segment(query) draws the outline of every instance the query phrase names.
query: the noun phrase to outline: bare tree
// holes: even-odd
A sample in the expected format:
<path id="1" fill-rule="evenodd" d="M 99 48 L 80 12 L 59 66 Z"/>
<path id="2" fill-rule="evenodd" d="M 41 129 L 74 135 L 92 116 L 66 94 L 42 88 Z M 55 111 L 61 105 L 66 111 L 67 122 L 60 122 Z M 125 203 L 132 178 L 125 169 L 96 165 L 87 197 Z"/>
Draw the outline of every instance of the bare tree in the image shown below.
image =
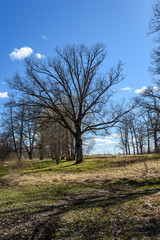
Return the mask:
<path id="1" fill-rule="evenodd" d="M 152 112 L 154 111 L 150 112 L 149 116 L 150 120 L 150 132 L 153 137 L 154 145 L 154 150 L 155 152 L 159 152 L 159 138 L 160 126 L 159 117 L 160 113 L 156 111 L 157 112 Z"/>
<path id="2" fill-rule="evenodd" d="M 24 115 L 23 132 L 23 144 L 24 148 L 26 151 L 28 155 L 28 158 L 31 159 L 33 158 L 33 153 L 35 146 L 36 145 L 37 145 L 39 127 L 38 124 L 37 119 L 39 115 L 39 111 L 35 107 L 25 106 L 24 110 Z"/>
<path id="3" fill-rule="evenodd" d="M 133 152 L 135 152 L 134 140 L 133 131 L 133 122 L 132 115 L 127 114 L 127 115 L 123 117 L 121 121 L 117 126 L 117 132 L 120 136 L 120 141 L 118 146 L 122 149 L 124 153 L 128 155 L 129 154 L 130 156 L 131 152 L 131 145 L 133 148 Z"/>
<path id="4" fill-rule="evenodd" d="M 7 110 L 4 114 L 3 117 L 3 121 L 2 125 L 4 132 L 6 132 L 7 133 L 10 144 L 11 145 L 13 150 L 16 154 L 18 160 L 18 164 L 21 165 L 21 161 L 23 148 L 23 139 L 24 121 L 24 106 L 19 107 L 21 108 L 16 108 L 15 104 L 13 100 L 10 100 L 6 105 Z"/>
<path id="5" fill-rule="evenodd" d="M 46 62 L 33 59 L 26 59 L 26 76 L 20 77 L 18 73 L 9 81 L 12 88 L 16 89 L 22 93 L 24 97 L 28 100 L 27 104 L 34 106 L 39 106 L 45 109 L 45 121 L 51 119 L 57 122 L 65 128 L 68 129 L 75 139 L 77 156 L 76 163 L 80 163 L 83 159 L 82 148 L 82 135 L 87 132 L 91 131 L 95 133 L 97 130 L 101 131 L 105 129 L 107 131 L 108 127 L 114 126 L 118 121 L 120 117 L 124 115 L 128 110 L 123 111 L 120 105 L 112 106 L 109 98 L 115 93 L 113 87 L 123 79 L 122 72 L 122 65 L 120 62 L 115 69 L 113 67 L 105 76 L 99 73 L 99 69 L 103 62 L 106 56 L 105 48 L 103 44 L 99 43 L 89 49 L 83 45 L 73 46 L 68 46 L 62 50 L 56 49 L 57 56 L 54 58 L 49 58 Z"/>
<path id="6" fill-rule="evenodd" d="M 155 87 L 148 87 L 148 88 L 141 96 L 140 100 L 141 104 L 141 108 L 143 112 L 143 116 L 144 122 L 145 125 L 147 130 L 148 146 L 148 152 L 150 152 L 150 142 L 151 138 L 153 138 L 154 146 L 154 151 L 157 152 L 159 151 L 159 138 L 160 124 L 159 120 L 160 108 L 160 91 L 159 86 L 160 88 L 160 83 L 157 82 L 157 86 Z"/>
<path id="7" fill-rule="evenodd" d="M 157 85 L 153 87 L 148 87 L 148 89 L 144 92 L 143 97 L 145 98 L 145 102 L 143 98 L 143 106 L 150 111 L 155 110 L 160 112 L 160 83 L 159 79 L 160 69 L 160 1 L 158 0 L 157 1 L 153 6 L 153 15 L 150 21 L 149 26 L 149 34 L 153 34 L 154 35 L 155 43 L 156 44 L 153 50 L 152 56 L 152 60 L 150 69 L 153 74 L 154 78 L 154 80 L 153 82 Z"/>
<path id="8" fill-rule="evenodd" d="M 12 149 L 10 145 L 9 139 L 8 138 L 8 134 L 4 133 L 1 133 L 0 136 L 0 162 L 4 162 L 9 156 L 10 152 L 11 154 Z"/>
<path id="9" fill-rule="evenodd" d="M 144 153 L 144 151 L 146 143 L 146 133 L 147 133 L 143 117 L 141 115 L 139 112 L 139 109 L 137 109 L 138 111 L 131 112 L 124 116 L 121 121 L 118 125 L 117 127 L 117 131 L 120 136 L 120 141 L 119 146 L 123 151 L 126 154 L 131 154 L 131 153 L 135 154 Z"/>
<path id="10" fill-rule="evenodd" d="M 156 45 L 153 50 L 152 55 L 152 62 L 151 71 L 155 74 L 160 74 L 160 45 L 159 47 L 160 41 L 160 1 L 157 1 L 153 6 L 153 15 L 150 21 L 149 26 L 149 34 L 154 34 L 154 37 Z"/>
<path id="11" fill-rule="evenodd" d="M 5 113 L 3 114 L 2 127 L 3 131 L 5 132 L 8 137 L 8 141 L 9 141 L 13 151 L 16 153 L 18 160 L 19 164 L 21 162 L 22 156 L 25 151 L 27 152 L 29 160 L 30 159 L 32 159 L 33 151 L 36 144 L 37 138 L 38 128 L 37 119 L 36 115 L 39 116 L 39 112 L 34 108 L 36 107 L 26 106 L 23 100 L 20 104 L 19 102 L 15 103 L 14 97 L 11 97 L 9 101 L 5 105 Z"/>
<path id="12" fill-rule="evenodd" d="M 151 152 L 151 136 L 150 121 L 150 111 L 146 110 L 142 105 L 141 109 L 143 122 L 144 122 L 144 126 L 146 130 L 147 146 L 147 153 L 150 154 Z"/>

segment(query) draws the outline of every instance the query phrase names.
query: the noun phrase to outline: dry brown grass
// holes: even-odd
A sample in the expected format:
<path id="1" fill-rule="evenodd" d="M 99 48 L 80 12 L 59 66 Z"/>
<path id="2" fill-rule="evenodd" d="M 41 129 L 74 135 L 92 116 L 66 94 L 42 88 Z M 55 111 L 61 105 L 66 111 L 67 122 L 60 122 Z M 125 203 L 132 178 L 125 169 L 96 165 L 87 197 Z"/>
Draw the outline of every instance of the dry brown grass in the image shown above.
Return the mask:
<path id="1" fill-rule="evenodd" d="M 96 185 L 96 181 L 101 182 L 99 181 L 109 180 L 124 179 L 122 178 L 137 179 L 135 180 L 147 178 L 156 177 L 160 176 L 160 174 L 159 163 L 157 159 L 155 160 L 148 160 L 147 163 L 141 162 L 137 162 L 123 166 L 118 167 L 120 166 L 115 167 L 105 166 L 104 168 L 100 169 L 99 169 L 93 173 L 93 171 L 80 172 L 62 173 L 49 172 L 45 173 L 27 174 L 16 174 L 8 175 L 4 177 L 6 179 L 14 184 L 23 185 L 30 185 L 34 186 L 44 184 L 61 184 L 62 182 L 66 183 L 68 182 L 83 183 L 87 181 L 91 181 L 95 183 Z M 26 166 L 28 163 L 28 161 L 26 161 Z M 146 169 L 146 165 L 144 164 L 147 164 L 147 171 Z M 30 164 L 32 164 L 31 161 Z"/>

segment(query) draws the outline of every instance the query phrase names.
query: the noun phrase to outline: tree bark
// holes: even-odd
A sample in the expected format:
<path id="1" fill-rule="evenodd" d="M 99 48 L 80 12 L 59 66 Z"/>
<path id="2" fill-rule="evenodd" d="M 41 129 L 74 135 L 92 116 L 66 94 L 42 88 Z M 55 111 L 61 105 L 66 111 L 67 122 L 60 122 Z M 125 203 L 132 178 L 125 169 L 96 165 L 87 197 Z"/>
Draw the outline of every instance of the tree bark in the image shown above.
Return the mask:
<path id="1" fill-rule="evenodd" d="M 32 152 L 28 152 L 28 156 L 29 160 L 32 160 L 33 159 L 32 155 Z"/>
<path id="2" fill-rule="evenodd" d="M 147 134 L 148 148 L 148 154 L 150 154 L 150 135 L 149 128 L 147 128 Z"/>
<path id="3" fill-rule="evenodd" d="M 154 145 L 155 151 L 156 153 L 160 150 L 158 148 L 157 137 L 157 130 L 154 130 Z"/>
<path id="4" fill-rule="evenodd" d="M 135 156 L 135 147 L 134 142 L 133 133 L 131 129 L 131 139 L 132 143 L 133 153 Z"/>
<path id="5" fill-rule="evenodd" d="M 77 155 L 76 164 L 78 164 L 82 162 L 83 160 L 83 156 L 82 145 L 82 141 L 81 137 L 77 137 L 76 140 L 76 151 Z"/>

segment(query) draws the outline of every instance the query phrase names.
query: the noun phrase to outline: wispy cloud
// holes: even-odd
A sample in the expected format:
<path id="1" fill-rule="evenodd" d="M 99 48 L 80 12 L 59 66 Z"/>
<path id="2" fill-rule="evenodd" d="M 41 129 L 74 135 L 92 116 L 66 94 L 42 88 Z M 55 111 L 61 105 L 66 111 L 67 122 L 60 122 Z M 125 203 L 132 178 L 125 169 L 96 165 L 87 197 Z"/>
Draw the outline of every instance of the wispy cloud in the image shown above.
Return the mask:
<path id="1" fill-rule="evenodd" d="M 9 96 L 8 97 L 8 92 L 0 92 L 0 98 L 8 98 Z"/>
<path id="2" fill-rule="evenodd" d="M 127 86 L 125 87 L 120 89 L 120 90 L 127 91 L 131 92 L 133 90 L 129 87 Z"/>
<path id="3" fill-rule="evenodd" d="M 46 35 L 42 35 L 41 38 L 45 40 L 48 40 L 48 36 L 47 38 Z"/>
<path id="4" fill-rule="evenodd" d="M 104 137 L 107 139 L 111 139 L 116 138 L 116 139 L 121 137 L 121 135 L 119 134 L 111 134 L 111 135 Z"/>
<path id="5" fill-rule="evenodd" d="M 36 55 L 37 59 L 41 59 L 45 58 L 45 55 L 38 53 L 36 53 Z"/>
<path id="6" fill-rule="evenodd" d="M 13 60 L 21 60 L 25 58 L 30 56 L 33 52 L 32 48 L 24 46 L 25 47 L 23 47 L 19 49 L 15 48 L 13 52 L 9 54 L 9 55 L 12 61 Z"/>
<path id="7" fill-rule="evenodd" d="M 146 85 L 145 87 L 144 85 L 141 89 L 137 89 L 136 88 L 135 93 L 139 94 L 144 93 L 147 89 Z"/>
<path id="8" fill-rule="evenodd" d="M 101 146 L 104 145 L 112 144 L 117 143 L 117 142 L 110 139 L 106 139 L 108 138 L 104 139 L 103 139 L 98 138 L 94 139 L 96 144 L 100 146 L 101 144 Z"/>
<path id="9" fill-rule="evenodd" d="M 109 136 L 104 137 L 106 138 L 93 138 L 85 140 L 85 143 L 88 144 L 92 142 L 93 142 L 97 145 L 99 146 L 103 146 L 111 144 L 113 144 L 117 143 L 116 140 L 116 139 L 120 138 L 120 135 L 118 134 L 112 134 Z"/>

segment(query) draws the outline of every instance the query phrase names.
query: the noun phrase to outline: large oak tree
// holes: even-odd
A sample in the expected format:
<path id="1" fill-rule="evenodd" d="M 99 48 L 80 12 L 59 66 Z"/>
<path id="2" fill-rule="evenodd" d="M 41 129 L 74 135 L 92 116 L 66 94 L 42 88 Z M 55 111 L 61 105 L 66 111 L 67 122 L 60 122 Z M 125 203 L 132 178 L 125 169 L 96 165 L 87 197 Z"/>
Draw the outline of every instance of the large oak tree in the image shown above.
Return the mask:
<path id="1" fill-rule="evenodd" d="M 113 87 L 123 79 L 122 70 L 122 64 L 120 63 L 106 74 L 102 75 L 99 70 L 106 56 L 104 44 L 98 43 L 89 49 L 83 45 L 78 45 L 68 46 L 61 50 L 57 48 L 55 57 L 46 59 L 42 61 L 35 59 L 26 59 L 26 74 L 22 78 L 18 73 L 9 81 L 11 86 L 15 89 L 21 92 L 26 100 L 26 104 L 31 105 L 35 105 L 41 107 L 45 113 L 43 117 L 45 121 L 56 122 L 68 129 L 75 139 L 77 156 L 76 163 L 80 163 L 83 159 L 82 146 L 82 134 L 92 131 L 94 133 L 98 130 L 106 130 L 117 122 L 125 113 L 119 105 L 114 106 L 111 101 L 111 97 L 115 92 Z"/>

